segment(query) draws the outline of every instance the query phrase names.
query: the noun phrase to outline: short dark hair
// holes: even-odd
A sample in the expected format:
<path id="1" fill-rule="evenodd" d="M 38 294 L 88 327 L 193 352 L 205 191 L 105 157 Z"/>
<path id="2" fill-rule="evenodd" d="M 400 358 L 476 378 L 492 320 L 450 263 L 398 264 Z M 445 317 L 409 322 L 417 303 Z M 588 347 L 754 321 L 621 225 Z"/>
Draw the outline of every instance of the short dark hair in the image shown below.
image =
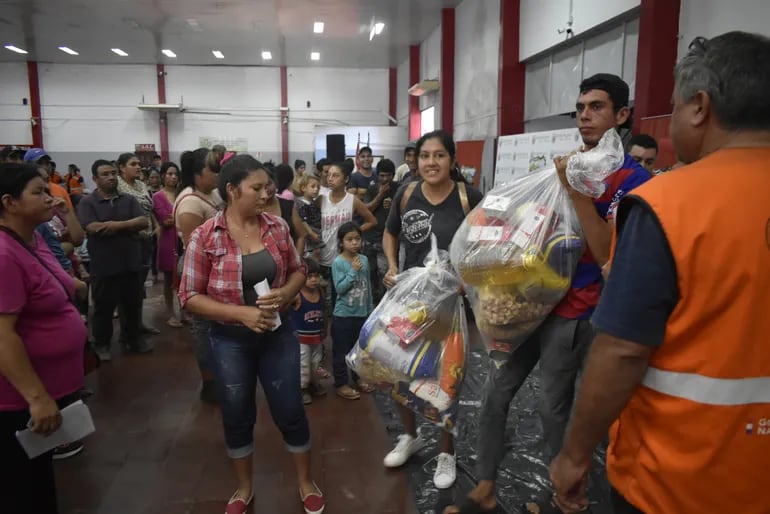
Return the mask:
<path id="1" fill-rule="evenodd" d="M 306 257 L 304 260 L 306 268 L 306 277 L 314 274 L 320 274 L 321 269 L 318 261 L 311 257 Z"/>
<path id="2" fill-rule="evenodd" d="M 211 149 L 212 152 L 218 153 L 225 154 L 227 151 L 225 146 L 220 144 L 215 144 Z"/>
<path id="3" fill-rule="evenodd" d="M 638 134 L 633 136 L 629 141 L 627 146 L 630 151 L 632 146 L 639 146 L 646 149 L 655 149 L 656 153 L 658 150 L 658 144 L 656 140 L 652 136 L 645 134 Z"/>
<path id="4" fill-rule="evenodd" d="M 321 158 L 316 164 L 316 169 L 320 172 L 324 166 L 331 165 L 332 163 L 331 159 L 325 158 Z"/>
<path id="5" fill-rule="evenodd" d="M 294 171 L 292 167 L 287 164 L 283 163 L 275 166 L 276 183 L 276 187 L 278 194 L 289 188 L 292 183 L 294 179 Z"/>
<path id="6" fill-rule="evenodd" d="M 367 152 L 370 154 L 373 154 L 371 147 L 367 146 L 362 146 L 358 151 L 357 155 L 360 156 L 362 153 Z"/>
<path id="7" fill-rule="evenodd" d="M 162 157 L 158 154 L 157 153 L 152 156 L 152 158 L 153 160 L 158 159 L 162 159 Z"/>
<path id="8" fill-rule="evenodd" d="M 179 166 L 177 166 L 177 164 L 173 162 L 164 162 L 161 166 L 159 171 L 161 176 L 164 177 L 168 169 L 172 167 L 176 169 L 178 174 L 179 174 L 180 170 Z"/>
<path id="9" fill-rule="evenodd" d="M 411 145 L 406 146 L 404 150 L 404 157 L 405 157 L 410 153 L 415 153 L 416 151 L 416 149 L 414 145 L 410 144 Z"/>
<path id="10" fill-rule="evenodd" d="M 383 173 L 390 174 L 395 174 L 395 164 L 389 159 L 383 159 L 378 162 L 376 168 L 376 172 L 379 174 Z"/>
<path id="11" fill-rule="evenodd" d="M 617 113 L 620 109 L 629 105 L 629 89 L 628 84 L 616 75 L 604 73 L 599 73 L 585 79 L 580 83 L 579 90 L 581 95 L 591 90 L 598 90 L 605 91 L 609 96 L 613 104 L 613 110 Z"/>
<path id="12" fill-rule="evenodd" d="M 9 195 L 15 199 L 19 199 L 30 181 L 41 176 L 38 170 L 38 165 L 34 163 L 0 163 L 0 196 Z M 3 206 L 0 202 L 0 215 L 3 211 Z"/>
<path id="13" fill-rule="evenodd" d="M 295 170 L 299 168 L 300 167 L 306 167 L 306 163 L 304 160 L 298 159 L 294 161 L 294 168 Z"/>
<path id="14" fill-rule="evenodd" d="M 115 164 L 112 162 L 105 159 L 99 159 L 93 162 L 91 169 L 93 178 L 98 176 L 98 168 L 106 165 L 110 166 L 114 168 Z"/>
<path id="15" fill-rule="evenodd" d="M 770 39 L 764 36 L 746 32 L 732 31 L 711 39 L 697 38 L 691 43 L 688 54 L 675 66 L 675 89 L 684 101 L 690 101 L 700 90 L 708 94 L 715 117 L 721 126 L 728 130 L 770 130 L 770 100 L 767 95 L 770 88 Z"/>
<path id="16" fill-rule="evenodd" d="M 267 171 L 262 163 L 250 155 L 246 154 L 241 154 L 235 156 L 226 163 L 222 168 L 219 174 L 217 188 L 222 199 L 227 201 L 227 185 L 230 184 L 237 188 L 243 180 L 251 173 L 257 171 Z"/>
<path id="17" fill-rule="evenodd" d="M 338 248 L 340 252 L 342 252 L 343 242 L 345 235 L 351 232 L 356 232 L 362 237 L 364 236 L 360 227 L 357 223 L 353 221 L 349 221 L 341 225 L 338 230 L 337 233 Z"/>

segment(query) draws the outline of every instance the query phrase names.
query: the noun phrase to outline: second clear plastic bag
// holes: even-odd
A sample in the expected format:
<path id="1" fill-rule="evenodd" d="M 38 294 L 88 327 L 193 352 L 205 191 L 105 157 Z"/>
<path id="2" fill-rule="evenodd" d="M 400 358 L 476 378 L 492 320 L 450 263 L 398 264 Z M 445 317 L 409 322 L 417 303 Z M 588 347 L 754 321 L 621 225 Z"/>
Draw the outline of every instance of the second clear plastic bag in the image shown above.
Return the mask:
<path id="1" fill-rule="evenodd" d="M 485 336 L 490 354 L 494 359 L 503 360 L 529 337 L 567 292 L 578 262 L 584 251 L 582 229 L 567 192 L 558 179 L 556 168 L 552 166 L 541 171 L 499 186 L 487 193 L 482 201 L 467 217 L 456 233 L 450 246 L 451 260 L 460 275 L 472 305 L 479 330 Z M 619 136 L 613 131 L 604 136 L 598 147 L 582 154 L 581 159 L 570 158 L 566 174 L 579 176 L 575 180 L 594 192 L 604 188 L 602 181 L 622 165 L 623 157 Z M 572 169 L 574 163 L 579 163 L 581 167 Z"/>
<path id="2" fill-rule="evenodd" d="M 396 276 L 396 285 L 389 290 L 364 324 L 357 343 L 347 356 L 347 363 L 361 378 L 374 384 L 392 386 L 395 399 L 447 431 L 455 431 L 457 419 L 457 404 L 464 374 L 467 346 L 467 330 L 462 297 L 459 293 L 461 283 L 449 261 L 447 252 L 436 250 L 434 239 L 432 252 L 426 259 L 424 267 L 415 267 Z"/>

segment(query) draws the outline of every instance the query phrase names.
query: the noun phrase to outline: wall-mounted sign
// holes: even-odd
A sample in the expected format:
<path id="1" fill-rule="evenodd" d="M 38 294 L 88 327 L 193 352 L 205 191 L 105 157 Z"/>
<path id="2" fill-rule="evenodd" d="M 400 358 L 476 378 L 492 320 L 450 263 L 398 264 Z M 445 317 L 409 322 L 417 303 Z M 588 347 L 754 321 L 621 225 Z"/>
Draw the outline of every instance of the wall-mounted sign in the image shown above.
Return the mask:
<path id="1" fill-rule="evenodd" d="M 156 150 L 156 145 L 154 144 L 135 144 L 135 152 L 155 152 Z"/>
<path id="2" fill-rule="evenodd" d="M 248 139 L 244 137 L 228 137 L 206 136 L 200 136 L 199 141 L 200 147 L 211 148 L 215 145 L 223 145 L 227 151 L 237 152 L 241 153 L 248 152 Z"/>
<path id="3" fill-rule="evenodd" d="M 549 166 L 552 162 L 554 157 L 565 155 L 579 148 L 582 144 L 579 131 L 575 128 L 559 130 L 530 133 L 509 136 L 498 137 L 498 148 L 494 179 L 495 186 L 543 169 Z"/>

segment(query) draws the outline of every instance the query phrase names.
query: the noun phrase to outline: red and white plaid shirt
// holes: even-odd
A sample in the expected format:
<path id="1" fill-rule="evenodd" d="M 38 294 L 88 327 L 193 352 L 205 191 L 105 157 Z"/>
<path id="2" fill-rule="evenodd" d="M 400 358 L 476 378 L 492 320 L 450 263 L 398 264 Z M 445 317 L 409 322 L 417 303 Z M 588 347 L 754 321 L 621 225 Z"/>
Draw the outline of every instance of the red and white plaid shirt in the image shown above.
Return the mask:
<path id="1" fill-rule="evenodd" d="M 193 231 L 186 250 L 179 292 L 179 301 L 183 308 L 188 300 L 196 295 L 204 294 L 222 303 L 234 305 L 244 305 L 242 274 L 242 255 L 239 247 L 228 231 L 225 211 L 220 211 L 217 215 L 204 223 Z M 260 216 L 262 242 L 276 264 L 276 273 L 272 285 L 273 289 L 283 287 L 289 275 L 297 271 L 306 273 L 304 262 L 293 244 L 288 226 L 283 219 L 263 212 Z"/>

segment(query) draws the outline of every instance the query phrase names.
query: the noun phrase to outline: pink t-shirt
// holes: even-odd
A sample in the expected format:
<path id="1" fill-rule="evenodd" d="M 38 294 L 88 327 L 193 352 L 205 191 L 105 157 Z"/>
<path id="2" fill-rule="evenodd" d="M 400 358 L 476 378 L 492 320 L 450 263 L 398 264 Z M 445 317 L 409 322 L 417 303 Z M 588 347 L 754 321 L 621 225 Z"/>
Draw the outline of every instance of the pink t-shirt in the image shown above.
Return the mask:
<path id="1" fill-rule="evenodd" d="M 83 352 L 86 329 L 78 311 L 69 300 L 59 282 L 33 256 L 8 234 L 0 230 L 0 276 L 3 282 L 0 297 L 0 314 L 17 314 L 16 332 L 21 337 L 32 365 L 49 394 L 56 399 L 77 391 L 83 384 Z M 74 295 L 74 285 L 71 278 L 63 270 L 41 236 L 35 232 L 35 252 L 67 287 L 69 296 Z M 0 373 L 0 411 L 20 410 L 28 408 L 28 404 L 13 386 Z"/>

